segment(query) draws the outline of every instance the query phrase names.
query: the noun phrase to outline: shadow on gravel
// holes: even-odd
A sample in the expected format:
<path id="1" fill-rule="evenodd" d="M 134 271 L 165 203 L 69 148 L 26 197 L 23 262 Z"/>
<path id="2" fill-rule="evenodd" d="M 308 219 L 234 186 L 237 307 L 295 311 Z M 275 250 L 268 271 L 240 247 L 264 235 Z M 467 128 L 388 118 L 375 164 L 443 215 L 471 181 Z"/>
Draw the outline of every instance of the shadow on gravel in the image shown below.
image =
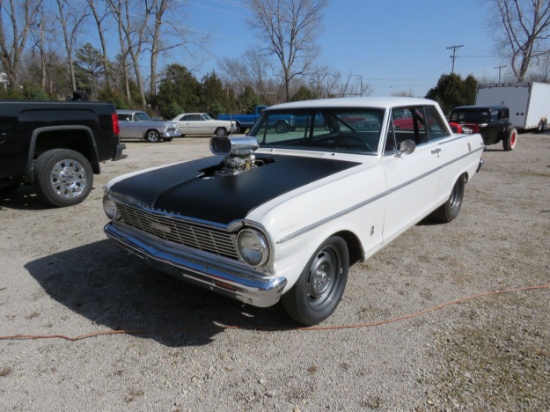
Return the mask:
<path id="1" fill-rule="evenodd" d="M 18 189 L 13 192 L 6 195 L 0 196 L 0 210 L 6 208 L 18 210 L 42 210 L 48 208 L 45 204 L 40 202 L 36 196 L 36 193 L 32 186 L 25 185 L 21 185 Z"/>
<path id="2" fill-rule="evenodd" d="M 214 336 L 224 330 L 224 326 L 236 326 L 246 329 L 259 330 L 290 329 L 296 327 L 286 316 L 279 305 L 264 309 L 255 308 L 182 282 L 160 272 L 155 271 L 105 240 L 51 255 L 28 263 L 24 266 L 51 297 L 71 310 L 98 324 L 114 330 L 145 331 L 134 335 L 144 338 L 153 339 L 164 345 L 172 347 L 205 345 L 211 342 Z"/>
<path id="3" fill-rule="evenodd" d="M 7 208 L 17 210 L 45 210 L 55 208 L 41 202 L 37 197 L 34 188 L 30 185 L 21 185 L 18 189 L 13 192 L 6 195 L 0 196 L 0 210 Z M 96 190 L 96 186 L 93 186 L 90 195 Z"/>

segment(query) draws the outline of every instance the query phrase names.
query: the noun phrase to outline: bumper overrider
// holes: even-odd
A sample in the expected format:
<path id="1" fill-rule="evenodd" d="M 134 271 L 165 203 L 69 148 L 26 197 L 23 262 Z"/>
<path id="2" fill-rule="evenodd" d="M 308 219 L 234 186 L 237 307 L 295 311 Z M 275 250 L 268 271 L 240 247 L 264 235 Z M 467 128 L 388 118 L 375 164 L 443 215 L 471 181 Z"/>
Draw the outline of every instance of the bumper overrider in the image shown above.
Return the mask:
<path id="1" fill-rule="evenodd" d="M 205 256 L 197 252 L 176 247 L 168 242 L 161 241 L 150 235 L 119 225 L 108 223 L 104 229 L 105 233 L 118 246 L 141 259 L 152 268 L 164 272 L 181 280 L 257 307 L 269 307 L 277 303 L 287 282 L 285 277 L 269 277 L 263 276 L 251 269 L 247 269 L 237 265 L 231 265 L 226 262 L 211 256 Z"/>

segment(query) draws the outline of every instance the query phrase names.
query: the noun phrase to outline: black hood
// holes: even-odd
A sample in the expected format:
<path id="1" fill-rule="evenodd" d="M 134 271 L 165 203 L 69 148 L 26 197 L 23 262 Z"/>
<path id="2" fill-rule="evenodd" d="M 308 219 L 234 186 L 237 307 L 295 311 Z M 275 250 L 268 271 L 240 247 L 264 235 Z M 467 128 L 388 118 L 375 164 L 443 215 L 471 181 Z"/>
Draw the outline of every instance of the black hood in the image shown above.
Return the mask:
<path id="1" fill-rule="evenodd" d="M 299 187 L 357 165 L 359 163 L 329 159 L 288 156 L 271 156 L 257 154 L 256 159 L 261 162 L 265 161 L 264 165 L 236 175 L 222 176 L 211 176 L 205 172 L 221 163 L 222 158 L 218 156 L 201 159 L 169 166 L 127 178 L 110 186 L 111 192 L 118 197 L 130 199 L 150 208 L 170 212 L 174 212 L 180 215 L 227 225 L 231 222 L 245 218 L 250 211 L 262 204 L 274 198 Z"/>

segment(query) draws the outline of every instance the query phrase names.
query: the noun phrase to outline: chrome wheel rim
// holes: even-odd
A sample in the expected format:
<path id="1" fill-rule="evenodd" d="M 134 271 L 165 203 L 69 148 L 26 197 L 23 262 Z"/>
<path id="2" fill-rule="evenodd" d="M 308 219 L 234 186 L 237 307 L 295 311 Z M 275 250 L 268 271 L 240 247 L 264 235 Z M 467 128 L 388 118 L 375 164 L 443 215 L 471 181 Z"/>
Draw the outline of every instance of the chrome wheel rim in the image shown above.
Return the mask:
<path id="1" fill-rule="evenodd" d="M 51 187 L 56 194 L 64 198 L 73 198 L 79 196 L 85 189 L 87 182 L 87 176 L 85 168 L 77 161 L 73 159 L 63 159 L 56 163 L 53 168 L 50 177 Z"/>

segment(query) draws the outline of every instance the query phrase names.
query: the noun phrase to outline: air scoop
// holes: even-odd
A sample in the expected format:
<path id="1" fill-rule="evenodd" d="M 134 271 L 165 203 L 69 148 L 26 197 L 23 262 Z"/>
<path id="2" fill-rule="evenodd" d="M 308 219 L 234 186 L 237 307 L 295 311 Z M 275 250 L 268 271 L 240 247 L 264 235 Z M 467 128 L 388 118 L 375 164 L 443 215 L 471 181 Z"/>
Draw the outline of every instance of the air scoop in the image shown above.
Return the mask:
<path id="1" fill-rule="evenodd" d="M 219 167 L 214 173 L 216 175 L 234 175 L 251 169 L 258 166 L 253 152 L 259 147 L 258 140 L 254 137 L 243 137 L 213 137 L 210 142 L 210 150 L 215 155 L 226 155 Z"/>

